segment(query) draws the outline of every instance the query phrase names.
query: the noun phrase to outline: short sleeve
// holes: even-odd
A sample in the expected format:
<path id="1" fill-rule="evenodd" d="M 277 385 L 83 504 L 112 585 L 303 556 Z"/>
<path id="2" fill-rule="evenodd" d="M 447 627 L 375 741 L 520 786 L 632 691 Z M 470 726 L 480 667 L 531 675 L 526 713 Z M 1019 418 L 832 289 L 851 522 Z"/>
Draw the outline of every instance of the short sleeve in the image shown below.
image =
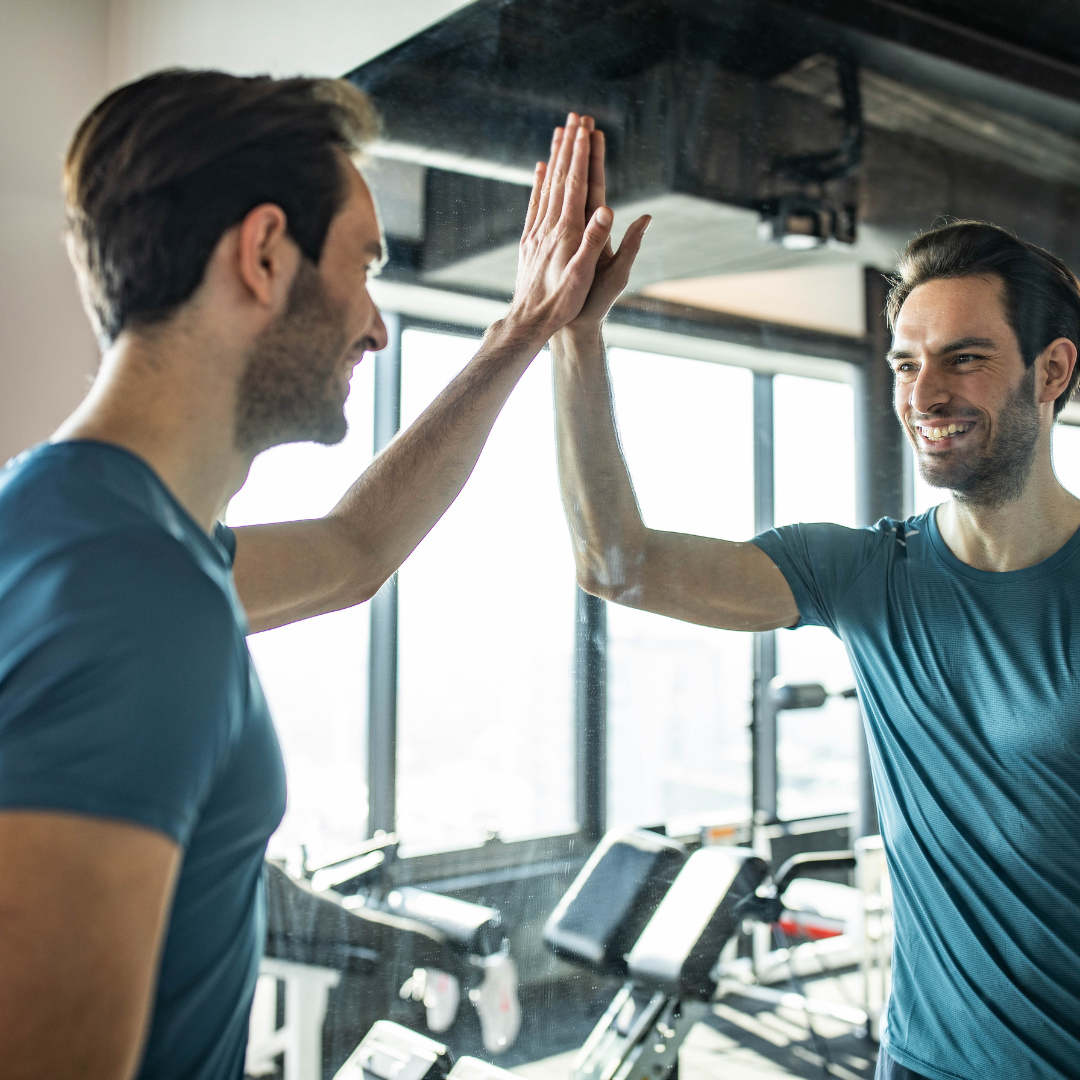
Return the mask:
<path id="1" fill-rule="evenodd" d="M 187 843 L 204 803 L 238 733 L 246 684 L 231 607 L 221 588 L 202 571 L 184 546 L 163 532 L 147 528 L 96 539 L 50 557 L 28 571 L 3 600 L 0 673 L 0 807 L 50 809 L 123 819 L 162 831 L 182 846 Z"/>
<path id="2" fill-rule="evenodd" d="M 880 546 L 881 534 L 878 529 L 852 529 L 829 523 L 804 523 L 774 528 L 756 537 L 751 541 L 769 556 L 787 580 L 796 601 L 800 616 L 798 625 L 822 625 L 838 633 L 837 610 L 839 602 L 849 587 L 867 566 Z"/>
<path id="3" fill-rule="evenodd" d="M 231 566 L 235 559 L 236 543 L 236 539 L 234 531 L 223 522 L 219 521 L 215 524 L 214 535 L 215 539 L 228 556 L 228 562 Z"/>

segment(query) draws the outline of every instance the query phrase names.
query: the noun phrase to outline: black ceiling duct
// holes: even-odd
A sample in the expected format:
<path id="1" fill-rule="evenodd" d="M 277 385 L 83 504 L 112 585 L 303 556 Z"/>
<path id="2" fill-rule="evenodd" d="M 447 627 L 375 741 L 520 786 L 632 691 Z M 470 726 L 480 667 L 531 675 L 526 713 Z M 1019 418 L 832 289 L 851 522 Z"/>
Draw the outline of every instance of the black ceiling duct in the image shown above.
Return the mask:
<path id="1" fill-rule="evenodd" d="M 1003 223 L 1080 267 L 1080 54 L 1038 15 L 1061 4 L 991 2 L 964 18 L 967 5 L 861 0 L 479 0 L 349 74 L 372 97 L 385 119 L 385 139 L 375 150 L 390 172 L 375 175 L 395 257 L 391 273 L 458 288 L 505 293 L 512 287 L 514 251 L 534 162 L 546 156 L 551 129 L 572 109 L 592 113 L 608 138 L 610 199 L 623 225 L 640 211 L 654 214 L 654 224 L 631 283 L 843 260 L 888 266 L 897 246 L 944 214 Z M 407 185 L 397 178 L 411 168 L 415 227 L 398 228 L 393 209 Z M 782 240 L 801 228 L 806 243 L 762 244 L 757 223 L 764 217 L 766 238 Z"/>

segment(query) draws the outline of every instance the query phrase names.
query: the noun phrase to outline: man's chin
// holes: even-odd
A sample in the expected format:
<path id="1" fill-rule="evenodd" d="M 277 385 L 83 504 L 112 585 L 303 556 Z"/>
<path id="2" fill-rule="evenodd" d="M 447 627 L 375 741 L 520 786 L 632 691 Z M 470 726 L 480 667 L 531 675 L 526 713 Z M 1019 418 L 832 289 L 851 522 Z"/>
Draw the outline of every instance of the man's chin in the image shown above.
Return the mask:
<path id="1" fill-rule="evenodd" d="M 347 425 L 343 423 L 340 428 L 333 431 L 323 431 L 309 440 L 320 445 L 331 446 L 340 444 L 345 438 L 348 432 Z"/>
<path id="2" fill-rule="evenodd" d="M 963 490 L 971 478 L 971 469 L 963 466 L 960 462 L 945 462 L 920 454 L 918 460 L 919 472 L 924 482 L 931 487 L 935 488 L 953 490 Z"/>
<path id="3" fill-rule="evenodd" d="M 333 416 L 329 416 L 320 424 L 315 432 L 307 437 L 305 441 L 311 441 L 323 445 L 331 446 L 341 443 L 345 438 L 348 432 L 348 424 L 342 411 L 338 411 Z"/>
<path id="4" fill-rule="evenodd" d="M 336 445 L 342 442 L 348 433 L 348 424 L 340 408 L 317 418 L 311 417 L 304 419 L 294 417 L 289 421 L 280 421 L 263 437 L 249 441 L 259 445 L 260 451 L 279 445 L 308 442 L 329 446 Z"/>

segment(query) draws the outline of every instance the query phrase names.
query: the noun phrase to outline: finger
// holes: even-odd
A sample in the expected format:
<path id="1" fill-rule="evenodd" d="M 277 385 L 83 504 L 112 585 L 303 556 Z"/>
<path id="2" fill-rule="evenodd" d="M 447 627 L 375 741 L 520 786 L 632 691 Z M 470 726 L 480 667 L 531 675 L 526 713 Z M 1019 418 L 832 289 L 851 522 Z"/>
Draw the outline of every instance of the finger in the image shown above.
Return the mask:
<path id="1" fill-rule="evenodd" d="M 589 169 L 588 195 L 585 210 L 586 218 L 590 220 L 597 209 L 606 204 L 605 147 L 605 139 L 602 131 L 591 131 Z M 610 239 L 604 250 L 604 256 L 612 256 Z"/>
<path id="2" fill-rule="evenodd" d="M 586 206 L 586 211 L 589 218 L 601 206 L 606 202 L 605 154 L 605 144 L 603 132 L 593 130 L 590 134 L 590 147 L 588 185 L 588 200 Z"/>
<path id="3" fill-rule="evenodd" d="M 557 221 L 562 211 L 565 186 L 577 133 L 580 127 L 580 118 L 574 113 L 570 113 L 558 152 L 553 159 L 553 167 L 550 171 L 551 175 L 548 202 L 545 208 L 547 221 L 552 225 Z"/>
<path id="4" fill-rule="evenodd" d="M 530 231 L 536 218 L 539 209 L 544 180 L 546 173 L 546 165 L 542 162 L 537 162 L 534 171 L 534 179 L 526 219 L 523 230 L 523 235 L 527 235 Z"/>
<path id="5" fill-rule="evenodd" d="M 579 126 L 576 133 L 564 191 L 563 215 L 570 222 L 583 224 L 591 219 L 585 215 L 588 189 L 588 172 L 591 140 L 589 130 L 583 126 Z"/>
<path id="6" fill-rule="evenodd" d="M 572 274 L 588 272 L 590 276 L 594 272 L 596 263 L 604 246 L 609 240 L 614 217 L 612 211 L 606 207 L 600 207 L 588 222 L 581 240 L 578 250 L 567 265 L 567 270 Z"/>
<path id="7" fill-rule="evenodd" d="M 555 165 L 565 133 L 564 128 L 556 127 L 553 133 L 549 162 L 545 170 L 537 213 L 534 222 L 544 220 L 549 202 L 550 196 L 550 188 Z"/>

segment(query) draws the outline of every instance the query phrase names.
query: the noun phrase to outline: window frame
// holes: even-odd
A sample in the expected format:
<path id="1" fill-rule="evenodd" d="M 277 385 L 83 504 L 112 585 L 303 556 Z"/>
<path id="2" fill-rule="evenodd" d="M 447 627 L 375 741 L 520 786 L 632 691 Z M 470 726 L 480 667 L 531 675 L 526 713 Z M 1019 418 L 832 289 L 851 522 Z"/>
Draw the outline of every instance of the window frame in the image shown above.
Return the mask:
<path id="1" fill-rule="evenodd" d="M 787 373 L 860 384 L 860 368 L 872 358 L 871 337 L 860 339 L 713 313 L 692 313 L 661 301 L 630 300 L 619 304 L 608 324 L 608 345 L 748 368 L 754 373 L 754 487 L 756 532 L 773 526 L 773 472 L 772 387 L 774 374 Z M 394 879 L 421 882 L 499 871 L 514 874 L 538 863 L 582 860 L 606 829 L 607 753 L 607 657 L 606 602 L 578 590 L 575 618 L 574 736 L 575 802 L 578 824 L 576 830 L 506 842 L 498 838 L 465 847 L 419 853 L 400 860 Z M 367 835 L 396 831 L 398 629 L 397 574 L 370 601 L 369 675 L 366 717 L 369 791 Z M 387 348 L 376 356 L 374 404 L 376 453 L 396 434 L 400 424 L 402 334 L 413 329 L 461 337 L 481 337 L 492 300 L 388 282 L 381 305 L 389 336 Z M 775 631 L 753 635 L 751 762 L 754 822 L 780 826 L 776 813 L 778 779 L 776 716 L 769 703 L 768 686 L 777 671 Z M 421 313 L 426 308 L 436 311 L 435 317 Z"/>

